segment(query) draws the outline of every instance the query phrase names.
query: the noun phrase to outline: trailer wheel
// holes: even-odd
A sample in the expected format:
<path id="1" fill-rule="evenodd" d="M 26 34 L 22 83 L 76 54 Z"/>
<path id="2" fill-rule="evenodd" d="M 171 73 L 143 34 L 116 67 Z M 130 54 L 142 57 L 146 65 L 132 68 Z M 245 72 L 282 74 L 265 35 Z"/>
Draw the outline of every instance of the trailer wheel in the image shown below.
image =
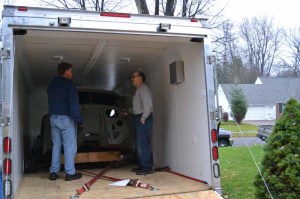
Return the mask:
<path id="1" fill-rule="evenodd" d="M 41 147 L 42 153 L 44 156 L 47 152 L 52 150 L 52 146 L 53 146 L 51 133 L 50 116 L 47 114 L 43 116 L 41 124 Z"/>

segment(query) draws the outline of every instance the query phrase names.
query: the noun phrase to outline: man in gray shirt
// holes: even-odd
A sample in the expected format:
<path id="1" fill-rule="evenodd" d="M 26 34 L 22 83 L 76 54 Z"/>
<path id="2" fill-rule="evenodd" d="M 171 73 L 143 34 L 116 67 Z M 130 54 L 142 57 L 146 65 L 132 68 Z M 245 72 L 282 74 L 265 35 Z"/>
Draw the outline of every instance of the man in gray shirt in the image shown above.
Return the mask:
<path id="1" fill-rule="evenodd" d="M 153 166 L 152 157 L 151 142 L 153 121 L 153 117 L 152 115 L 153 109 L 152 94 L 150 90 L 144 83 L 146 78 L 144 73 L 139 71 L 135 71 L 131 77 L 132 85 L 137 88 L 133 97 L 133 112 L 136 131 L 137 148 L 138 158 L 138 168 L 131 169 L 138 175 L 144 175 L 153 173 Z"/>

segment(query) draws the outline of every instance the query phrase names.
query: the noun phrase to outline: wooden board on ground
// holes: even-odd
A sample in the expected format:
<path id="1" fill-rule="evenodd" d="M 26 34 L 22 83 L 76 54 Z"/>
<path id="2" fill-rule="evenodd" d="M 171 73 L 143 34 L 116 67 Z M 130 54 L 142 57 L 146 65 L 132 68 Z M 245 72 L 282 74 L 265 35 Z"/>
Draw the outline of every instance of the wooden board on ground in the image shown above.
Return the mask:
<path id="1" fill-rule="evenodd" d="M 91 152 L 81 153 L 77 153 L 75 159 L 75 163 L 80 163 L 97 162 L 101 162 L 116 161 L 120 161 L 121 159 L 121 152 L 119 151 L 105 151 L 101 152 Z M 61 158 L 61 162 L 63 165 L 64 161 L 64 156 L 62 153 Z"/>
<path id="2" fill-rule="evenodd" d="M 191 198 L 210 199 L 219 199 L 220 197 L 206 184 L 167 172 L 157 172 L 145 176 L 141 175 L 137 175 L 131 171 L 132 165 L 130 166 L 126 166 L 111 169 L 104 174 L 107 176 L 124 179 L 138 179 L 143 183 L 148 183 L 160 190 L 156 191 L 152 191 L 145 189 L 128 186 L 124 187 L 113 186 L 109 185 L 111 181 L 100 179 L 94 183 L 89 192 L 83 193 L 80 197 L 80 199 L 106 199 L 139 198 L 164 199 L 187 199 Z M 67 199 L 72 195 L 76 193 L 76 189 L 81 188 L 82 184 L 87 182 L 93 178 L 91 176 L 83 175 L 82 179 L 71 181 L 64 181 L 65 173 L 60 172 L 56 181 L 49 181 L 49 173 L 45 172 L 38 172 L 40 173 L 29 174 L 25 174 L 23 178 L 22 183 L 17 192 L 16 197 L 18 199 Z M 103 168 L 93 169 L 82 170 L 81 172 L 85 175 L 85 171 L 96 173 L 99 173 Z"/>

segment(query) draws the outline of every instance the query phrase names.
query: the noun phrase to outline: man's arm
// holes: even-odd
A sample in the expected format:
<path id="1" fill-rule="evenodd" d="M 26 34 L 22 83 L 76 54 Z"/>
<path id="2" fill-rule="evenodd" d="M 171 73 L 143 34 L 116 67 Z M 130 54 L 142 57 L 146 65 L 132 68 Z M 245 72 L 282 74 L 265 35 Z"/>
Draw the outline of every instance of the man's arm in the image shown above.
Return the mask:
<path id="1" fill-rule="evenodd" d="M 151 91 L 148 89 L 144 89 L 142 95 L 143 111 L 143 113 L 141 119 L 141 123 L 144 124 L 146 119 L 147 119 L 152 112 L 153 111 L 153 107 L 152 96 Z"/>
<path id="2" fill-rule="evenodd" d="M 70 117 L 74 119 L 74 121 L 80 124 L 84 123 L 83 122 L 83 119 L 82 119 L 80 111 L 79 98 L 78 93 L 74 85 L 70 83 L 68 101 L 70 113 Z"/>

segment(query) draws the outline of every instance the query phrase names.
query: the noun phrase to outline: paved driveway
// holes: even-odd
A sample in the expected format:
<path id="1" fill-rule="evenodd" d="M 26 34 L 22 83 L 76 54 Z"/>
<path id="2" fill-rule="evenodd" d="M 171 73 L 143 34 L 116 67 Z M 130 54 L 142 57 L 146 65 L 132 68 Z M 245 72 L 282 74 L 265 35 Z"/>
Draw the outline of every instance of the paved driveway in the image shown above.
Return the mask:
<path id="1" fill-rule="evenodd" d="M 245 146 L 260 145 L 265 144 L 265 142 L 256 137 L 236 137 L 232 138 L 234 139 L 233 147 Z"/>
<path id="2" fill-rule="evenodd" d="M 251 121 L 253 120 L 249 121 L 243 121 L 243 123 L 251 124 L 254 125 L 258 125 L 256 126 L 261 125 L 274 125 L 276 121 L 277 120 L 259 120 Z"/>

